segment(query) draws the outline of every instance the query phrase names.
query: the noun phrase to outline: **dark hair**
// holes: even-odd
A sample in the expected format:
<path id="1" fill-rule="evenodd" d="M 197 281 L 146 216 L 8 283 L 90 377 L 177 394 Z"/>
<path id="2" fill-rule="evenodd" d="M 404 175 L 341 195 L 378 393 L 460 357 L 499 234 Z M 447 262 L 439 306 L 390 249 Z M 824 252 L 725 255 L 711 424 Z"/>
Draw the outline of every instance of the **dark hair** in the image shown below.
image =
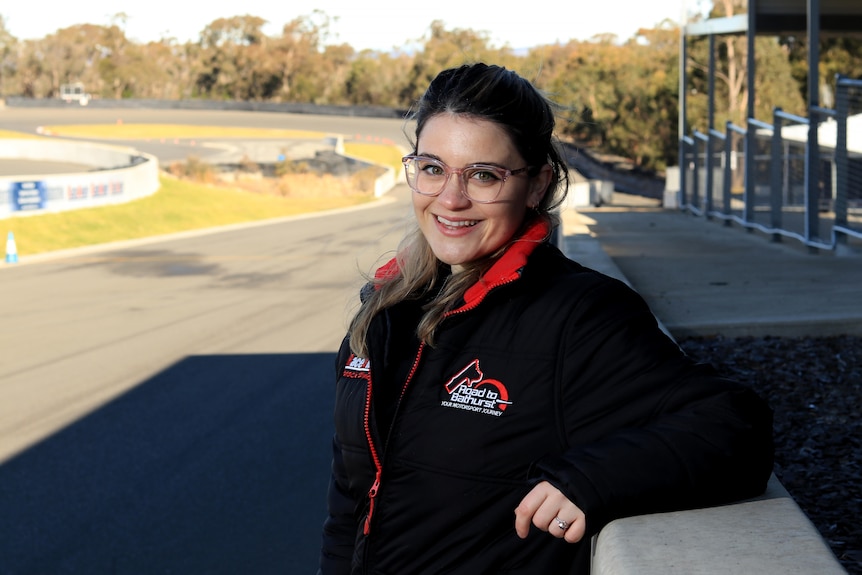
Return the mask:
<path id="1" fill-rule="evenodd" d="M 548 221 L 550 231 L 560 220 L 553 211 L 563 200 L 568 187 L 568 168 L 556 144 L 553 134 L 555 122 L 552 104 L 531 83 L 505 68 L 483 64 L 473 64 L 442 71 L 431 83 L 419 102 L 413 117 L 417 123 L 413 148 L 415 154 L 419 136 L 430 118 L 442 113 L 461 114 L 494 122 L 503 128 L 520 154 L 537 175 L 544 165 L 551 165 L 553 175 L 538 206 L 526 211 L 522 230 L 538 219 Z M 368 328 L 377 313 L 399 302 L 426 294 L 437 284 L 441 269 L 440 263 L 418 226 L 402 240 L 397 252 L 397 273 L 371 279 L 377 289 L 370 290 L 350 325 L 350 343 L 352 351 L 360 357 L 368 357 Z M 505 245 L 494 253 L 464 266 L 464 270 L 445 281 L 432 301 L 423 307 L 424 313 L 417 327 L 417 334 L 421 340 L 433 346 L 437 329 L 449 311 L 460 302 L 467 288 L 477 282 L 498 255 L 506 251 Z M 521 234 L 516 232 L 510 242 L 518 241 Z"/>
<path id="2" fill-rule="evenodd" d="M 513 144 L 525 161 L 537 171 L 542 165 L 549 164 L 553 170 L 553 177 L 537 209 L 546 215 L 563 201 L 568 187 L 568 166 L 554 139 L 555 118 L 554 105 L 527 80 L 512 71 L 500 66 L 475 63 L 445 70 L 437 75 L 418 102 L 413 117 L 416 122 L 415 140 L 412 142 L 415 154 L 418 139 L 428 120 L 441 113 L 463 114 L 494 122 L 503 128 L 510 137 Z"/>

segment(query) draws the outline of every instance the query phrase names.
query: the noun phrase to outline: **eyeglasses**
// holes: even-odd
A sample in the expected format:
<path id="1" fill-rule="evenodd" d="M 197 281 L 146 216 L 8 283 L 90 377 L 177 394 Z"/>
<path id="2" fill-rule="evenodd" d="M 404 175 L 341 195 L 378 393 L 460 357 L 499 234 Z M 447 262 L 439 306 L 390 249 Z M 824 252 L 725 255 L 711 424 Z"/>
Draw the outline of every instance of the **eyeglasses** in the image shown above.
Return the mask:
<path id="1" fill-rule="evenodd" d="M 402 158 L 408 185 L 416 193 L 427 196 L 437 196 L 443 191 L 449 180 L 451 175 L 455 174 L 460 177 L 460 190 L 463 195 L 472 201 L 479 203 L 491 203 L 496 200 L 509 177 L 529 171 L 529 166 L 514 170 L 510 170 L 496 166 L 481 164 L 474 164 L 458 169 L 451 168 L 441 161 L 429 157 L 416 155 L 409 155 Z"/>

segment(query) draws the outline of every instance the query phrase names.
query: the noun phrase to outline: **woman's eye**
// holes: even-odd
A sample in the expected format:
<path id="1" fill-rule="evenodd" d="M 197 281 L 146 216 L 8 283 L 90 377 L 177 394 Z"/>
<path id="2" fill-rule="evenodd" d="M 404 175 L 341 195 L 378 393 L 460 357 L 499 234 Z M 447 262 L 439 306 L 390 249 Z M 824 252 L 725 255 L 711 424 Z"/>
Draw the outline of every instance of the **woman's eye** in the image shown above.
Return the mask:
<path id="1" fill-rule="evenodd" d="M 495 172 L 491 170 L 480 169 L 481 170 L 474 170 L 470 176 L 470 180 L 474 180 L 480 183 L 492 183 L 496 182 L 500 180 L 500 176 Z"/>
<path id="2" fill-rule="evenodd" d="M 428 175 L 439 176 L 446 174 L 442 167 L 434 164 L 426 164 L 420 167 L 420 170 Z"/>

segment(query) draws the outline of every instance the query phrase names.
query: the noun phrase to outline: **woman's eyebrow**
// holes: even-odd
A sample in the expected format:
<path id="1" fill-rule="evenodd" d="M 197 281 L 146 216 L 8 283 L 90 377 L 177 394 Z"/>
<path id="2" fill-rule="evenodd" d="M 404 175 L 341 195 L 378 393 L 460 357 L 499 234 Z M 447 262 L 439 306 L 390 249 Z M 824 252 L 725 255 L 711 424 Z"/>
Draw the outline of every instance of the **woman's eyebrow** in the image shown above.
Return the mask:
<path id="1" fill-rule="evenodd" d="M 478 161 L 476 162 L 471 162 L 465 165 L 465 167 L 476 166 L 488 166 L 497 167 L 505 170 L 509 168 L 499 163 L 490 161 Z M 447 165 L 440 157 L 435 154 L 429 153 L 425 153 L 417 152 L 416 155 L 436 160 Z"/>

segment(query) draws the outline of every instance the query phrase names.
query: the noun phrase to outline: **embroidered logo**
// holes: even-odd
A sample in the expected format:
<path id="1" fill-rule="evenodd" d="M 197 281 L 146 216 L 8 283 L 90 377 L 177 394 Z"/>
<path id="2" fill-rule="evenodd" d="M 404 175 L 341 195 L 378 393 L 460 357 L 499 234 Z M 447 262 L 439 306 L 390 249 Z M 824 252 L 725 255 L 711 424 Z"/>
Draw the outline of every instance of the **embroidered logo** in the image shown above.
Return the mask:
<path id="1" fill-rule="evenodd" d="M 508 400 L 508 391 L 502 382 L 495 379 L 485 378 L 479 364 L 479 360 L 475 359 L 461 370 L 445 384 L 445 390 L 449 394 L 449 398 L 441 402 L 442 406 L 470 411 L 493 416 L 500 416 L 512 402 Z"/>
<path id="2" fill-rule="evenodd" d="M 345 374 L 348 372 L 358 372 L 367 374 L 370 370 L 370 361 L 367 359 L 359 357 L 353 354 L 350 357 L 344 368 Z"/>

